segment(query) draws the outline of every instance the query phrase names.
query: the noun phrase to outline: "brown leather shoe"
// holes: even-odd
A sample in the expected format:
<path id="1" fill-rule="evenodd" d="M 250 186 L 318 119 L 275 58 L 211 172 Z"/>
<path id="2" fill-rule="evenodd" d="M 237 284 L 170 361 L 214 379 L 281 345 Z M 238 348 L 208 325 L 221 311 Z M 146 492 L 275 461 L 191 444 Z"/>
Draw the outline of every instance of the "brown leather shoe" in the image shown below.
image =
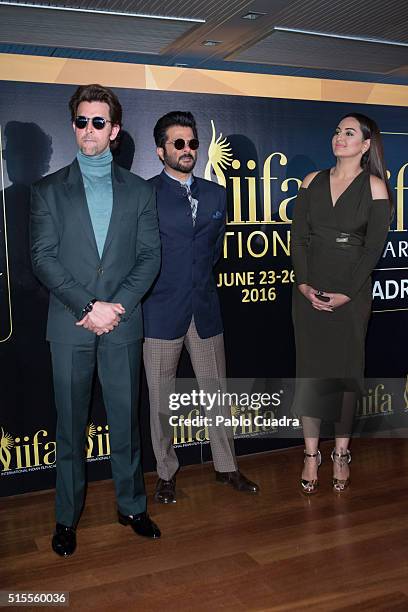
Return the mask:
<path id="1" fill-rule="evenodd" d="M 169 481 L 159 478 L 156 484 L 156 488 L 154 496 L 155 501 L 159 503 L 167 504 L 172 503 L 176 503 L 176 479 L 174 475 Z"/>
<path id="2" fill-rule="evenodd" d="M 230 484 L 234 488 L 239 491 L 247 492 L 252 493 L 257 493 L 259 490 L 259 486 L 255 483 L 246 478 L 239 470 L 231 472 L 220 472 L 216 471 L 216 481 L 226 484 Z"/>

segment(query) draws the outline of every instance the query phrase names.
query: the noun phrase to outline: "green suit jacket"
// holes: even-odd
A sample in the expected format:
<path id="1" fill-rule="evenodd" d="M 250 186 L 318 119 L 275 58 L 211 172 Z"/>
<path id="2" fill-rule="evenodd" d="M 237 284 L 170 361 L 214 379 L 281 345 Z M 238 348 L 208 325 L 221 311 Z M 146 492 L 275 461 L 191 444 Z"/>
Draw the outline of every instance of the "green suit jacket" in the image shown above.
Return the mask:
<path id="1" fill-rule="evenodd" d="M 121 303 L 126 310 L 119 325 L 111 332 L 103 336 L 104 342 L 121 343 L 130 343 L 143 337 L 143 328 L 140 301 L 152 284 L 160 268 L 160 242 L 156 209 L 154 188 L 146 181 L 112 162 L 113 205 L 111 218 L 102 257 L 99 256 L 87 203 L 81 172 L 76 159 L 72 164 L 42 179 L 32 187 L 30 225 L 31 253 L 34 272 L 40 280 L 50 291 L 50 299 L 47 328 L 48 341 L 70 344 L 92 344 L 98 336 L 91 332 L 75 325 L 85 305 L 92 299 Z"/>

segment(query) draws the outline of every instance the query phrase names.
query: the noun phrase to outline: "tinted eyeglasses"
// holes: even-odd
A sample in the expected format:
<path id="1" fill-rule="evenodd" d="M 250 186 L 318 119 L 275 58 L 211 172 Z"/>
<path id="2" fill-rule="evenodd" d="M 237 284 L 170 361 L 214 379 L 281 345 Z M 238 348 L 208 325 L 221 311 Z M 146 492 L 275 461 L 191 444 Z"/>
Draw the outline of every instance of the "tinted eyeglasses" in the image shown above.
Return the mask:
<path id="1" fill-rule="evenodd" d="M 106 123 L 112 123 L 112 122 L 101 117 L 93 117 L 93 118 L 81 116 L 76 117 L 74 122 L 76 127 L 79 129 L 83 129 L 87 126 L 89 121 L 91 121 L 93 126 L 96 130 L 101 130 L 105 127 Z"/>
<path id="2" fill-rule="evenodd" d="M 191 139 L 192 140 L 186 141 L 181 138 L 179 138 L 173 141 L 167 141 L 166 145 L 168 143 L 169 143 L 173 144 L 176 150 L 181 150 L 185 148 L 188 145 L 191 150 L 197 150 L 199 147 L 199 140 L 195 138 Z"/>

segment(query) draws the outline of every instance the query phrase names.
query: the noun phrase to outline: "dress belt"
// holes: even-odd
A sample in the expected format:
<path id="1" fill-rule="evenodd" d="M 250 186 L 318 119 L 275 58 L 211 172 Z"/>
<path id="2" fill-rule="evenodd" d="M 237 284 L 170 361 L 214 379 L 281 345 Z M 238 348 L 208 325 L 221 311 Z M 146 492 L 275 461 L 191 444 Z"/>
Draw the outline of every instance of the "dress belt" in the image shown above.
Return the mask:
<path id="1" fill-rule="evenodd" d="M 351 246 L 364 246 L 364 237 L 361 235 L 353 233 L 341 232 L 334 230 L 330 230 L 326 228 L 323 233 L 311 233 L 311 240 L 317 239 L 329 245 L 338 246 L 350 247 Z"/>

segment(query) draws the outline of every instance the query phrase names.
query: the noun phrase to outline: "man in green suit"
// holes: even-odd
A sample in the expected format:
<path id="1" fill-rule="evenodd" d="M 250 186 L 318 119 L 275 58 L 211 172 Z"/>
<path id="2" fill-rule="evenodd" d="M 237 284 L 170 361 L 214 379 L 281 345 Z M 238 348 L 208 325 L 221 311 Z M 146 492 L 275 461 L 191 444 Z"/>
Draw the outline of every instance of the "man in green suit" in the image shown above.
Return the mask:
<path id="1" fill-rule="evenodd" d="M 85 481 L 85 442 L 93 375 L 97 365 L 110 431 L 111 462 L 118 507 L 119 523 L 131 526 L 137 534 L 153 538 L 160 537 L 160 531 L 146 513 L 146 498 L 140 459 L 140 444 L 136 410 L 137 405 L 142 336 L 141 300 L 152 284 L 160 268 L 160 243 L 155 203 L 155 191 L 149 183 L 113 163 L 110 148 L 114 146 L 121 127 L 122 111 L 118 98 L 112 91 L 99 85 L 80 86 L 70 100 L 71 119 L 79 151 L 72 164 L 44 178 L 32 187 L 31 222 L 31 251 L 34 272 L 50 292 L 47 337 L 51 350 L 57 418 L 56 530 L 52 542 L 53 551 L 62 556 L 72 555 L 76 546 L 76 528 L 84 501 Z"/>

